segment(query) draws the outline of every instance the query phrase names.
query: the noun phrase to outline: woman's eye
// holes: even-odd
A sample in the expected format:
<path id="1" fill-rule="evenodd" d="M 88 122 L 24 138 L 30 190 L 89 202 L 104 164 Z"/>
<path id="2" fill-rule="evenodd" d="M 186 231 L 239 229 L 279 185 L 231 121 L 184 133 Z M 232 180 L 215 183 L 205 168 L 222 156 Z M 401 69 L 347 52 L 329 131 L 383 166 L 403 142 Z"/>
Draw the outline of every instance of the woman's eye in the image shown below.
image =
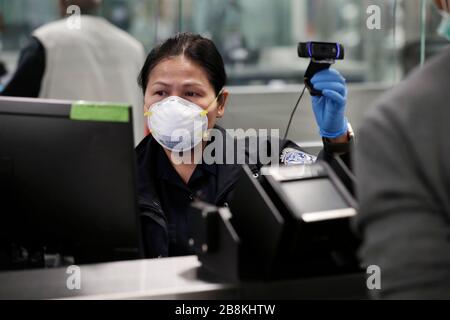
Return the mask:
<path id="1" fill-rule="evenodd" d="M 187 92 L 184 94 L 188 97 L 198 97 L 199 95 L 198 93 L 194 92 Z"/>
<path id="2" fill-rule="evenodd" d="M 155 95 L 161 96 L 165 96 L 167 94 L 163 91 L 158 91 L 154 93 L 156 94 Z"/>

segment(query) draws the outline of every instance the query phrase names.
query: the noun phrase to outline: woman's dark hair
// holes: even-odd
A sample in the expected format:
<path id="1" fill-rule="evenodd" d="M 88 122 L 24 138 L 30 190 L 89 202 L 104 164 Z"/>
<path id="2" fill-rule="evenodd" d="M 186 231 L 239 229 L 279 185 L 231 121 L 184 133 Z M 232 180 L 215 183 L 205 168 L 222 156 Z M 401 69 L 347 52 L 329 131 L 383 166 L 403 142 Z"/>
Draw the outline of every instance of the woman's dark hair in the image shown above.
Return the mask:
<path id="1" fill-rule="evenodd" d="M 210 40 L 196 34 L 188 33 L 180 33 L 164 42 L 153 49 L 147 57 L 138 79 L 138 82 L 145 96 L 146 87 L 147 87 L 151 71 L 163 60 L 167 58 L 183 55 L 203 68 L 207 75 L 209 80 L 215 91 L 217 96 L 226 84 L 227 78 L 223 59 L 214 43 Z"/>

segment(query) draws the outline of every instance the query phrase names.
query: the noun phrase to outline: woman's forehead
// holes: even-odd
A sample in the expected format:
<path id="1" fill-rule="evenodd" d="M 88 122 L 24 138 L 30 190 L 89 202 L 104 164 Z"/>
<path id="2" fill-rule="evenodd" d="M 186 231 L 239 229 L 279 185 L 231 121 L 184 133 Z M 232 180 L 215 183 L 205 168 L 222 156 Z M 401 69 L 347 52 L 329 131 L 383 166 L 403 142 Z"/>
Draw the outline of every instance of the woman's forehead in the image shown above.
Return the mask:
<path id="1" fill-rule="evenodd" d="M 158 82 L 163 83 L 182 82 L 195 84 L 208 85 L 209 81 L 206 73 L 202 67 L 183 56 L 178 56 L 176 57 L 168 58 L 161 61 L 154 67 L 149 76 L 149 84 Z"/>

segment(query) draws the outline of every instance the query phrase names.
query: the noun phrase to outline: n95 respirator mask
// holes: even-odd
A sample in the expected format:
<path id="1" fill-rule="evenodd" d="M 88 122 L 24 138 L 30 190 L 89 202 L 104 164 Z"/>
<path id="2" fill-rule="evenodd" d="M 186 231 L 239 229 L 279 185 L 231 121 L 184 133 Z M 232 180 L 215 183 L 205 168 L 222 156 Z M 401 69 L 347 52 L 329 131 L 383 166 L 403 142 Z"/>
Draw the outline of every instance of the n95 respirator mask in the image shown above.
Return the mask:
<path id="1" fill-rule="evenodd" d="M 208 111 L 193 103 L 177 96 L 171 96 L 151 106 L 146 114 L 148 117 L 148 126 L 151 133 L 155 140 L 164 148 L 173 152 L 185 152 L 191 150 L 201 143 L 208 129 L 208 119 L 207 117 Z"/>

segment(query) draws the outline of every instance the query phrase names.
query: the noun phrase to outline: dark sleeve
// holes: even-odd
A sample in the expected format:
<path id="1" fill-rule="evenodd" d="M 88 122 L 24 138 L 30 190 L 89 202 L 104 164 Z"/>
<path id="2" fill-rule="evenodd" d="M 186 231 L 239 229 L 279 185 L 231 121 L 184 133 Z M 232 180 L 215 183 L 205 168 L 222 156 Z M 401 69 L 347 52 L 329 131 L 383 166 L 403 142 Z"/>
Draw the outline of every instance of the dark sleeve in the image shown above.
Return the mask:
<path id="1" fill-rule="evenodd" d="M 140 220 L 142 231 L 143 239 L 143 246 L 145 258 L 149 259 L 167 257 L 169 256 L 169 252 L 168 243 L 169 243 L 168 234 L 166 228 L 158 220 L 154 214 L 149 211 L 141 211 Z"/>
<path id="2" fill-rule="evenodd" d="M 352 137 L 348 143 L 340 144 L 333 144 L 329 143 L 324 140 L 324 147 L 318 156 L 318 159 L 327 162 L 349 191 L 350 191 L 353 195 L 355 191 L 353 170 L 352 157 L 353 152 L 354 148 L 354 141 Z"/>
<path id="3" fill-rule="evenodd" d="M 32 37 L 26 47 L 21 52 L 17 69 L 12 78 L 1 93 L 2 96 L 25 97 L 35 98 L 39 96 L 41 85 L 45 70 L 45 50 L 41 42 L 36 38 Z"/>
<path id="4" fill-rule="evenodd" d="M 397 119 L 395 110 L 407 111 L 396 104 L 396 108 L 390 108 L 376 114 L 365 122 L 358 135 L 358 146 L 356 150 L 355 169 L 358 185 L 358 194 L 360 210 L 355 220 L 356 227 L 363 239 L 360 255 L 362 262 L 366 265 L 378 265 L 381 271 L 381 291 L 370 290 L 375 297 L 390 299 L 430 299 L 441 298 L 448 299 L 450 295 L 450 236 L 449 227 L 444 217 L 445 211 L 440 205 L 433 188 L 442 189 L 437 178 L 432 184 L 426 177 L 428 172 L 434 172 L 433 168 L 440 164 L 429 155 L 443 154 L 436 150 L 425 150 L 425 146 L 436 145 L 429 140 L 419 143 L 421 134 L 431 131 L 428 123 L 419 128 L 421 122 L 407 114 L 404 122 Z M 425 165 L 420 164 L 423 157 L 427 158 Z"/>

